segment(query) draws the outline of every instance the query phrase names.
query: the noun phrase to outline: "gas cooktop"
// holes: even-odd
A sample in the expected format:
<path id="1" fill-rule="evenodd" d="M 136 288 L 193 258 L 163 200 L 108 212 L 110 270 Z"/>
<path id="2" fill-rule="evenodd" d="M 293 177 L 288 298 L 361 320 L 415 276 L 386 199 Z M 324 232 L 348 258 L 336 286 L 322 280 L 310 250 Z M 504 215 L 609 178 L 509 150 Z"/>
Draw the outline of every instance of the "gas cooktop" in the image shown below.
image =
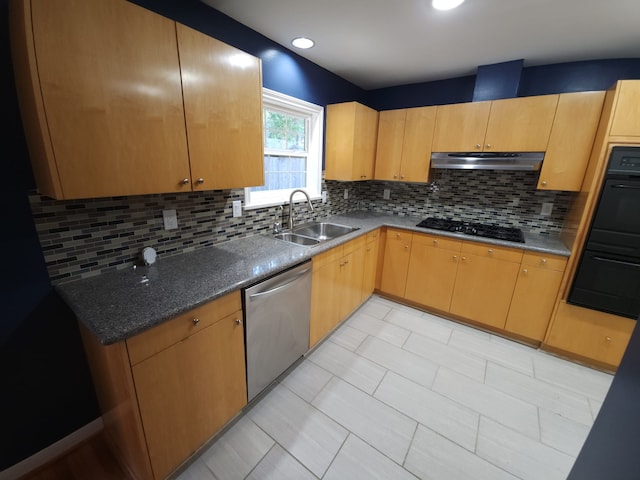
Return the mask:
<path id="1" fill-rule="evenodd" d="M 475 236 L 521 243 L 524 243 L 524 236 L 520 229 L 496 225 L 459 221 L 448 219 L 442 219 L 431 217 L 427 217 L 415 226 L 426 228 L 459 233 Z"/>

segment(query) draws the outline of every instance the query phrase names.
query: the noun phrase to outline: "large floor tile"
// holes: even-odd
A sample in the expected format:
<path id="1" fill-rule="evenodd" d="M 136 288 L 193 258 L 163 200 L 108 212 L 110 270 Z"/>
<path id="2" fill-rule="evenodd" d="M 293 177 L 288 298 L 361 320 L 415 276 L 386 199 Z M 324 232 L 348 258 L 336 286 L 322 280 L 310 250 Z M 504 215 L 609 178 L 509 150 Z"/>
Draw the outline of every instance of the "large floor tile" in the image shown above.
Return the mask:
<path id="1" fill-rule="evenodd" d="M 249 412 L 250 418 L 307 468 L 318 477 L 322 476 L 339 450 L 348 433 L 344 428 L 293 393 L 284 386 L 279 385 L 263 398 Z"/>
<path id="2" fill-rule="evenodd" d="M 488 362 L 485 383 L 494 388 L 522 400 L 588 426 L 592 424 L 593 418 L 587 397 L 529 376 L 499 365 Z"/>
<path id="3" fill-rule="evenodd" d="M 480 382 L 484 380 L 485 375 L 486 361 L 478 356 L 470 355 L 458 349 L 415 333 L 412 333 L 404 344 L 403 349 L 414 353 L 430 360 L 439 365 L 444 365 L 448 368 Z"/>
<path id="4" fill-rule="evenodd" d="M 282 383 L 299 396 L 308 402 L 312 400 L 328 382 L 331 378 L 332 374 L 312 362 L 307 361 L 303 361 L 282 380 Z"/>
<path id="5" fill-rule="evenodd" d="M 176 480 L 217 480 L 211 471 L 204 462 L 201 458 L 198 458 L 184 471 L 176 477 Z"/>
<path id="6" fill-rule="evenodd" d="M 372 394 L 386 372 L 386 369 L 330 341 L 325 342 L 308 357 L 312 362 L 366 392 Z"/>
<path id="7" fill-rule="evenodd" d="M 232 479 L 243 479 L 251 471 L 274 444 L 274 440 L 266 434 L 252 421 L 248 417 L 243 417 L 224 434 L 224 441 L 218 441 L 201 455 L 201 459 L 218 478 Z"/>
<path id="8" fill-rule="evenodd" d="M 346 325 L 397 346 L 402 346 L 410 334 L 408 330 L 391 324 L 387 322 L 365 314 L 357 312 L 346 323 Z"/>
<path id="9" fill-rule="evenodd" d="M 331 335 L 330 340 L 331 341 L 351 351 L 355 351 L 362 342 L 367 338 L 368 334 L 360 330 L 351 327 L 348 325 L 344 324 Z"/>
<path id="10" fill-rule="evenodd" d="M 317 480 L 318 477 L 314 475 L 301 464 L 281 447 L 276 444 L 260 462 L 246 479 L 249 480 Z"/>
<path id="11" fill-rule="evenodd" d="M 475 451 L 479 414 L 450 400 L 443 396 L 393 373 L 388 373 L 375 393 L 375 397 L 404 414 L 470 451 Z"/>
<path id="12" fill-rule="evenodd" d="M 383 319 L 391 310 L 396 304 L 386 301 L 375 295 L 373 295 L 358 311 L 358 313 L 364 313 L 379 319 Z"/>
<path id="13" fill-rule="evenodd" d="M 436 340 L 442 343 L 447 343 L 451 335 L 452 328 L 437 322 L 431 322 L 428 318 L 424 317 L 422 312 L 395 308 L 385 317 L 385 321 L 402 328 Z"/>
<path id="14" fill-rule="evenodd" d="M 601 401 L 604 399 L 613 379 L 613 375 L 599 371 L 558 358 L 551 355 L 540 352 L 534 359 L 535 376 L 540 379 L 587 396 L 595 400 Z"/>
<path id="15" fill-rule="evenodd" d="M 577 457 L 590 431 L 590 427 L 581 423 L 574 421 L 541 408 L 539 412 L 540 417 L 541 439 L 543 443 L 574 457 Z"/>
<path id="16" fill-rule="evenodd" d="M 324 480 L 415 480 L 415 477 L 400 466 L 357 437 L 351 434 L 347 439 L 331 466 L 323 478 Z"/>
<path id="17" fill-rule="evenodd" d="M 373 337 L 368 337 L 356 351 L 361 356 L 368 359 L 421 385 L 428 387 L 432 385 L 438 368 L 437 364 L 425 358 Z"/>
<path id="18" fill-rule="evenodd" d="M 519 480 L 514 476 L 510 474 L 423 426 L 419 425 L 418 429 L 405 462 L 405 468 L 423 480 Z"/>
<path id="19" fill-rule="evenodd" d="M 521 349 L 519 345 L 511 345 L 504 343 L 492 341 L 490 337 L 481 336 L 465 331 L 455 329 L 448 344 L 466 352 L 508 367 L 531 376 L 533 376 L 533 364 L 532 357 L 534 350 L 529 351 Z"/>
<path id="20" fill-rule="evenodd" d="M 433 390 L 479 413 L 502 423 L 539 441 L 539 424 L 537 408 L 533 405 L 506 394 L 487 385 L 482 384 L 445 368 L 441 366 L 433 386 Z"/>
<path id="21" fill-rule="evenodd" d="M 313 401 L 313 405 L 347 429 L 390 458 L 398 463 L 402 463 L 407 452 L 416 427 L 416 422 L 385 404 L 347 383 L 334 377 Z"/>
<path id="22" fill-rule="evenodd" d="M 543 444 L 485 417 L 481 417 L 478 438 L 477 455 L 524 480 L 565 480 L 574 462 L 574 458 L 553 448 Z"/>

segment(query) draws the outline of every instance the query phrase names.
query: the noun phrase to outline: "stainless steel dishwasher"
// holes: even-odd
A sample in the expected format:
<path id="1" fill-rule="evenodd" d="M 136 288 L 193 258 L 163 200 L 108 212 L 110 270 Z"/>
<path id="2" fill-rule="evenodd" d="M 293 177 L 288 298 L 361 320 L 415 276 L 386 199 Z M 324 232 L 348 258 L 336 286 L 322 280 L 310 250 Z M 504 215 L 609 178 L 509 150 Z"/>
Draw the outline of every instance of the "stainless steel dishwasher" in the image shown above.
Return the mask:
<path id="1" fill-rule="evenodd" d="M 311 261 L 304 263 L 264 280 L 243 290 L 243 302 L 245 321 L 247 382 L 248 400 L 250 401 L 274 381 L 308 350 L 311 291 Z"/>

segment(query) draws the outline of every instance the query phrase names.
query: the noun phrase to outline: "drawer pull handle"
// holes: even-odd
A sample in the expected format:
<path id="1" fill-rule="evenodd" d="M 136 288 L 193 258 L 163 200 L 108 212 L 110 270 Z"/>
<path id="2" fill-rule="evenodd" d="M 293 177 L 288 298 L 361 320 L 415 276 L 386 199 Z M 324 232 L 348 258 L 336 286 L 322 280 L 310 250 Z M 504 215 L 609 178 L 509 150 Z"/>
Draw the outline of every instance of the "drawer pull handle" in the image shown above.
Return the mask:
<path id="1" fill-rule="evenodd" d="M 493 254 L 493 249 L 488 249 L 488 253 L 491 254 Z"/>
<path id="2" fill-rule="evenodd" d="M 436 246 L 438 244 L 438 240 L 433 240 L 433 242 Z"/>
<path id="3" fill-rule="evenodd" d="M 611 342 L 612 341 L 612 337 L 608 336 L 605 337 L 605 338 L 607 342 Z"/>
<path id="4" fill-rule="evenodd" d="M 542 260 L 541 258 L 541 263 L 544 264 L 546 264 L 547 263 L 547 259 L 543 258 Z"/>
<path id="5" fill-rule="evenodd" d="M 523 269 L 523 273 L 526 274 L 528 273 L 528 270 L 527 269 Z"/>
<path id="6" fill-rule="evenodd" d="M 241 324 L 242 326 L 242 320 L 240 319 L 236 319 L 235 321 L 236 325 L 240 326 Z"/>
<path id="7" fill-rule="evenodd" d="M 201 321 L 197 318 L 193 318 L 193 320 L 192 321 L 194 326 L 197 326 L 199 323 Z"/>

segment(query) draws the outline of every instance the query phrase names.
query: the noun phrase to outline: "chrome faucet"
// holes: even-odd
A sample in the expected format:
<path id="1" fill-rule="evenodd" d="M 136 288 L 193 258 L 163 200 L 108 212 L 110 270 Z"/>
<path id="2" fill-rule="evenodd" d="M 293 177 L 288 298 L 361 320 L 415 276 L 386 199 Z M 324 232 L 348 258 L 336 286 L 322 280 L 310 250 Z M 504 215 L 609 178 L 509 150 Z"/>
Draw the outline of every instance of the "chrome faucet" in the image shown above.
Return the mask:
<path id="1" fill-rule="evenodd" d="M 300 189 L 296 189 L 291 192 L 289 203 L 289 216 L 288 225 L 290 230 L 292 230 L 294 222 L 293 219 L 293 198 L 296 193 L 299 192 L 303 193 L 306 196 L 308 205 L 311 211 L 314 212 L 314 208 L 312 204 L 309 196 L 306 191 Z"/>

